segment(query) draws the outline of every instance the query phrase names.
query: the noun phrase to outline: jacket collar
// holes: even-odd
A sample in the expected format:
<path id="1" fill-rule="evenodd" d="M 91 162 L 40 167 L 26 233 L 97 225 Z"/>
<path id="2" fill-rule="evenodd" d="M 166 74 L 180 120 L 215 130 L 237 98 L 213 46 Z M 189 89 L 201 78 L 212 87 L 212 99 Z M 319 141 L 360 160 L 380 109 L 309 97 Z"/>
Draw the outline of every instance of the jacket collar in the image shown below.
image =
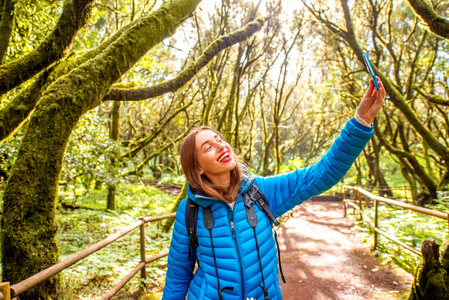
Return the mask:
<path id="1" fill-rule="evenodd" d="M 188 198 L 195 202 L 200 206 L 204 207 L 208 207 L 217 202 L 217 201 L 224 202 L 223 200 L 213 198 L 199 192 L 199 191 L 191 189 L 189 184 L 187 190 L 187 194 Z M 241 180 L 239 188 L 238 196 L 236 201 L 238 201 L 239 197 L 250 189 L 255 179 L 248 176 L 244 174 L 241 174 Z"/>

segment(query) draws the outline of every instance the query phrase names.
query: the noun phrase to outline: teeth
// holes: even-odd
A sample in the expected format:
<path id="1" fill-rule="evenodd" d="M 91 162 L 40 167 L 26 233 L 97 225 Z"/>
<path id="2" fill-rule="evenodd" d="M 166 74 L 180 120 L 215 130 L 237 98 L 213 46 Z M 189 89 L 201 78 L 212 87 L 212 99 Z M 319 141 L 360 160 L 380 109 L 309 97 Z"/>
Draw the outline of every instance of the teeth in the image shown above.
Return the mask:
<path id="1" fill-rule="evenodd" d="M 228 152 L 222 156 L 218 161 L 220 162 L 226 158 L 229 157 L 229 152 Z"/>

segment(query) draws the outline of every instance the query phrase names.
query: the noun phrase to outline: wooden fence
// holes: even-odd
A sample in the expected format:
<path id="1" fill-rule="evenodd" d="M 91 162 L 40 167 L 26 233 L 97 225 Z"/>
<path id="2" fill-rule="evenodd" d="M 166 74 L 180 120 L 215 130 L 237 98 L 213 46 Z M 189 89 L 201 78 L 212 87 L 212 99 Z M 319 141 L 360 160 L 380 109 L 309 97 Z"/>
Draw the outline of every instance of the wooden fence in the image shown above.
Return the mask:
<path id="1" fill-rule="evenodd" d="M 140 227 L 140 238 L 141 262 L 126 276 L 120 282 L 100 299 L 106 300 L 111 298 L 133 277 L 140 271 L 142 279 L 146 280 L 146 272 L 145 265 L 168 255 L 168 252 L 163 252 L 147 259 L 145 255 L 145 224 L 151 222 L 170 218 L 174 218 L 176 214 L 171 214 L 146 218 L 142 218 L 118 232 L 109 236 L 105 239 L 65 260 L 46 269 L 16 284 L 10 286 L 8 282 L 0 283 L 0 299 L 9 300 L 34 287 L 49 278 L 99 250 L 135 229 Z M 355 199 L 347 199 L 346 196 L 349 192 L 345 192 L 344 202 L 345 204 L 345 216 L 348 205 L 359 211 L 361 215 L 374 230 L 374 247 L 377 247 L 378 234 L 382 235 L 394 242 L 415 253 L 421 255 L 420 251 L 402 242 L 395 237 L 379 229 L 378 224 L 378 204 L 379 202 L 411 210 L 443 219 L 447 221 L 449 227 L 449 214 L 444 213 L 404 203 L 375 195 L 359 187 L 345 186 L 346 190 L 351 190 L 355 192 Z M 362 194 L 374 201 L 374 220 L 371 220 L 363 211 Z"/>
<path id="2" fill-rule="evenodd" d="M 119 232 L 112 234 L 103 240 L 63 261 L 56 264 L 14 285 L 10 286 L 8 282 L 0 283 L 0 299 L 9 300 L 34 287 L 49 278 L 99 250 L 123 236 L 127 234 L 138 227 L 140 228 L 140 238 L 141 262 L 124 278 L 120 282 L 101 298 L 103 300 L 109 299 L 113 296 L 134 276 L 140 271 L 142 279 L 146 280 L 146 272 L 145 265 L 168 255 L 168 251 L 162 252 L 150 258 L 146 259 L 145 252 L 145 224 L 151 222 L 175 217 L 176 213 L 154 217 L 141 218 L 134 223 L 126 227 Z"/>
<path id="3" fill-rule="evenodd" d="M 348 192 L 345 192 L 344 202 L 345 204 L 345 216 L 348 205 L 359 211 L 362 217 L 374 230 L 374 248 L 376 248 L 378 243 L 378 234 L 380 234 L 399 245 L 418 255 L 422 255 L 420 251 L 404 243 L 395 237 L 379 229 L 378 224 L 378 204 L 379 202 L 395 206 L 414 211 L 446 220 L 449 228 L 449 214 L 436 211 L 424 208 L 393 200 L 376 195 L 369 192 L 360 187 L 345 186 L 345 189 L 354 191 L 355 199 L 347 199 Z M 371 220 L 363 211 L 362 195 L 365 195 L 369 199 L 374 200 L 374 220 Z"/>

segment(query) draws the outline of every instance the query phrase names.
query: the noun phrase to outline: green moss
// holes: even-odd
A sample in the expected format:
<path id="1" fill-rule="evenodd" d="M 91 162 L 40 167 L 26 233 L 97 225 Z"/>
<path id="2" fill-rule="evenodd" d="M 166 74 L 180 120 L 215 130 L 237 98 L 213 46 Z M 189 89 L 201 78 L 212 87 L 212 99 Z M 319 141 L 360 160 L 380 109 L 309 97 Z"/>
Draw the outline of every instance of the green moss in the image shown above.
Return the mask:
<path id="1" fill-rule="evenodd" d="M 423 241 L 422 251 L 423 255 L 423 262 L 418 265 L 415 273 L 415 277 L 408 300 L 433 300 L 437 299 L 442 300 L 449 300 L 449 273 L 442 267 L 443 263 L 442 258 L 446 258 L 448 242 L 443 246 L 442 251 L 438 252 L 438 245 L 434 242 L 430 240 Z"/>
<path id="2" fill-rule="evenodd" d="M 441 247 L 440 252 L 440 261 L 442 268 L 446 270 L 446 271 L 449 275 L 449 241 L 448 241 Z"/>
<path id="3" fill-rule="evenodd" d="M 184 18 L 194 10 L 199 1 L 176 0 L 165 3 L 157 12 L 136 22 L 122 35 L 102 52 L 74 69 L 51 84 L 39 101 L 31 117 L 16 160 L 5 188 L 3 199 L 1 241 L 3 280 L 15 284 L 57 263 L 59 259 L 59 254 L 55 236 L 57 229 L 55 222 L 55 208 L 58 184 L 65 150 L 70 135 L 81 116 L 89 110 L 99 105 L 112 84 L 124 74 L 131 66 L 153 46 L 171 34 Z M 46 299 L 56 294 L 60 276 L 55 276 L 24 294 L 24 299 Z"/>

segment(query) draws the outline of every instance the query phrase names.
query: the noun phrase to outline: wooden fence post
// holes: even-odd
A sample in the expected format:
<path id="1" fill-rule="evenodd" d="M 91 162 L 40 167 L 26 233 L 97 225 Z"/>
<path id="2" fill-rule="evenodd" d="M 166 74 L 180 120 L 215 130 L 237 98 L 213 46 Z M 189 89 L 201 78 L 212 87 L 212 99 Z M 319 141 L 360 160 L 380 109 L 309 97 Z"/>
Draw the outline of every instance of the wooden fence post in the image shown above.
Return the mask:
<path id="1" fill-rule="evenodd" d="M 141 255 L 141 262 L 145 263 L 146 259 L 145 254 L 145 219 L 146 218 L 142 217 L 140 218 L 143 222 L 140 227 L 140 237 Z M 140 285 L 139 284 L 139 289 L 142 291 L 145 287 L 146 289 L 146 276 L 147 278 L 146 271 L 146 267 L 144 266 L 141 270 L 141 277 L 142 281 Z"/>
<path id="2" fill-rule="evenodd" d="M 362 198 L 361 193 L 358 189 L 360 188 L 358 186 L 357 188 L 357 196 L 359 204 L 360 210 L 360 216 L 359 220 L 362 220 L 363 219 L 362 210 L 363 212 L 362 203 Z"/>
<path id="3" fill-rule="evenodd" d="M 10 291 L 10 286 L 9 282 L 4 282 L 0 283 L 0 292 L 1 292 L 3 296 L 3 300 L 11 300 Z"/>
<path id="4" fill-rule="evenodd" d="M 378 240 L 378 234 L 376 230 L 378 227 L 378 203 L 377 199 L 374 199 L 374 207 L 375 205 L 374 214 L 374 248 L 375 249 L 377 248 Z"/>
<path id="5" fill-rule="evenodd" d="M 345 188 L 343 196 L 344 212 L 343 218 L 344 217 L 345 219 L 346 215 L 347 205 L 345 201 L 346 199 L 347 194 L 348 196 L 348 190 L 349 189 Z"/>

